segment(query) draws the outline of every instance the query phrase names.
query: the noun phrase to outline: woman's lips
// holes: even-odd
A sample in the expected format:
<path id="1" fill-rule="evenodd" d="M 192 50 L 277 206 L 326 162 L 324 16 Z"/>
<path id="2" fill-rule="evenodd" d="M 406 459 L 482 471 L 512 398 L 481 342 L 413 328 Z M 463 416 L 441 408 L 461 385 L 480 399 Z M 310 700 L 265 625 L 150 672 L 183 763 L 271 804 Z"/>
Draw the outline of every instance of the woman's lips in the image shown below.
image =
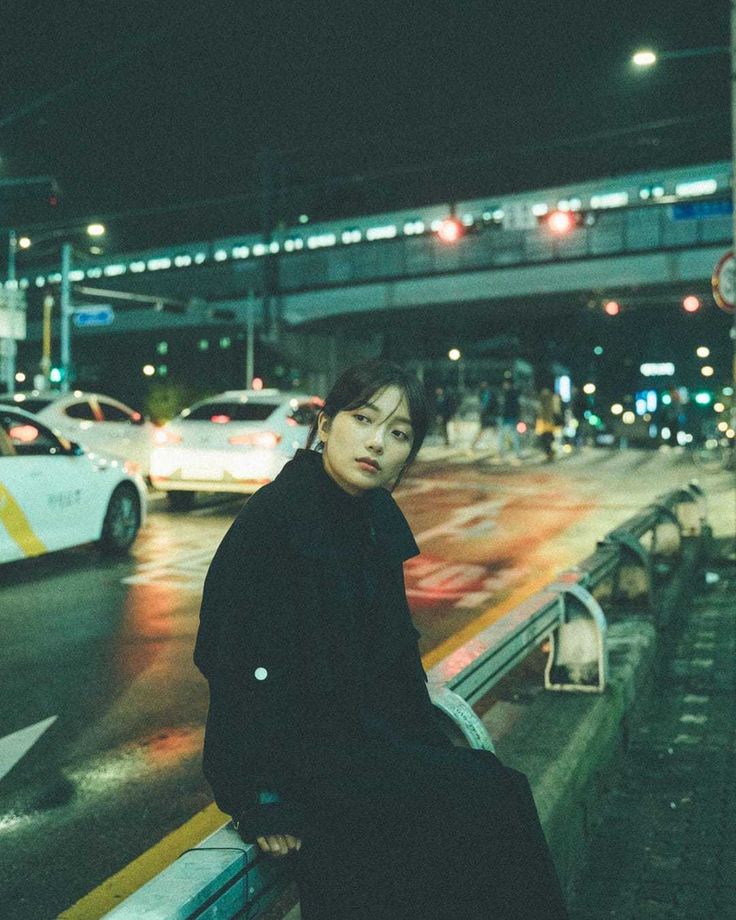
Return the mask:
<path id="1" fill-rule="evenodd" d="M 377 468 L 371 463 L 361 460 L 356 461 L 360 467 L 364 470 L 369 472 L 374 473 L 378 472 Z"/>

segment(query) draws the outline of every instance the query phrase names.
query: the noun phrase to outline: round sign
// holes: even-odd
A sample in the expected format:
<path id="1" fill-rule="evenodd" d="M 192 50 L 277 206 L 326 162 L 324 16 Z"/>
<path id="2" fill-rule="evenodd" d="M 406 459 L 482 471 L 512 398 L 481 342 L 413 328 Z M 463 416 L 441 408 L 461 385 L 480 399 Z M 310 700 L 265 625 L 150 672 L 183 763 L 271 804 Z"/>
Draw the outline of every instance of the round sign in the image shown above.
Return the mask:
<path id="1" fill-rule="evenodd" d="M 734 250 L 728 250 L 716 265 L 711 279 L 713 296 L 718 306 L 727 313 L 733 314 L 736 310 L 736 284 Z"/>

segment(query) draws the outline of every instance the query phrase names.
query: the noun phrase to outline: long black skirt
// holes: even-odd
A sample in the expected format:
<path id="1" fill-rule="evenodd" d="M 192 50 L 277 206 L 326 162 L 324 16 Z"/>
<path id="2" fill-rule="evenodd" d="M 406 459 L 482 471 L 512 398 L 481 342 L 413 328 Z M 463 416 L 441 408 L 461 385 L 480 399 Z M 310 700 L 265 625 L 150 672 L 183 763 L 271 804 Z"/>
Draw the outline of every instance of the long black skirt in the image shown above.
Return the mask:
<path id="1" fill-rule="evenodd" d="M 443 748 L 400 741 L 363 746 L 359 751 L 327 751 L 296 778 L 293 791 L 305 805 L 307 823 L 300 851 L 291 854 L 300 893 L 302 920 L 565 920 L 567 914 L 558 878 L 541 828 L 526 776 L 505 766 L 490 752 L 451 747 Z"/>

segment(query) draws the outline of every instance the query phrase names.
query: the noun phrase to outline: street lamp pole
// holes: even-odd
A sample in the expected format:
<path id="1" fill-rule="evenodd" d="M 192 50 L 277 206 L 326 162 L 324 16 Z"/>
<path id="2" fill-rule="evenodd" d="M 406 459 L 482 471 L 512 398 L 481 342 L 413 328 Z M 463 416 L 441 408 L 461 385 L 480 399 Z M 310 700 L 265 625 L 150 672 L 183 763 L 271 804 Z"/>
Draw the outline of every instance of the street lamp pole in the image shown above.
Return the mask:
<path id="1" fill-rule="evenodd" d="M 60 388 L 62 393 L 67 393 L 69 390 L 71 366 L 71 321 L 72 313 L 70 279 L 72 245 L 66 242 L 62 244 L 61 253 L 60 311 L 60 367 L 61 373 Z"/>

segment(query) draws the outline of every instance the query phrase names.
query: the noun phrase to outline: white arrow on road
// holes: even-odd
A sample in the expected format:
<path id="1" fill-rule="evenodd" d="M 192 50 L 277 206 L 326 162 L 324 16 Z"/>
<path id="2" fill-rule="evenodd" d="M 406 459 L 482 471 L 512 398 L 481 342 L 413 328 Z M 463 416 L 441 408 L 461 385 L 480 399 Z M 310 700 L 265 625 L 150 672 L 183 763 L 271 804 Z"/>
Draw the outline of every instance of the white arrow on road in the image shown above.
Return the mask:
<path id="1" fill-rule="evenodd" d="M 53 716 L 10 734 L 0 739 L 0 780 L 7 774 L 56 720 L 58 716 Z"/>

